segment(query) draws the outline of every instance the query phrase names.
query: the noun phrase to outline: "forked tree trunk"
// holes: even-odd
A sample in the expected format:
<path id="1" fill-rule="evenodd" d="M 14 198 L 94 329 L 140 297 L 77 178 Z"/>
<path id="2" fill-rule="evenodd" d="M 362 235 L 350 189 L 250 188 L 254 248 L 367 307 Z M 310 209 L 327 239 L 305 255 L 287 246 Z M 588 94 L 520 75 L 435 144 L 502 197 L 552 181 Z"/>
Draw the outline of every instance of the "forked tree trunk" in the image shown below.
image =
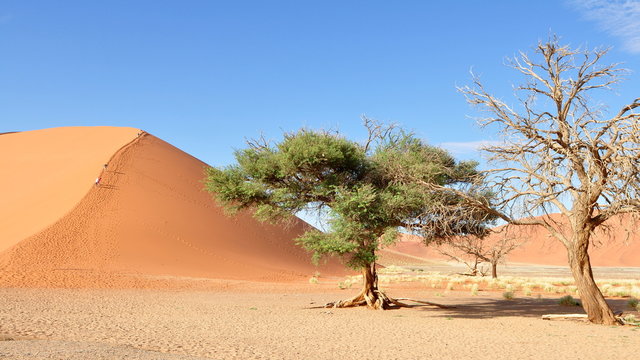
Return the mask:
<path id="1" fill-rule="evenodd" d="M 363 275 L 363 288 L 359 294 L 351 299 L 332 302 L 325 305 L 328 308 L 341 308 L 361 306 L 366 306 L 371 309 L 384 310 L 392 308 L 411 307 L 416 305 L 408 305 L 398 300 L 409 300 L 424 305 L 433 306 L 446 309 L 451 308 L 455 308 L 455 306 L 449 306 L 425 301 L 406 298 L 396 299 L 389 297 L 382 291 L 378 289 L 378 280 L 375 263 L 371 263 L 362 269 Z"/>
<path id="2" fill-rule="evenodd" d="M 375 263 L 371 263 L 362 269 L 363 279 L 363 287 L 360 293 L 356 296 L 347 300 L 343 300 L 327 304 L 326 307 L 341 308 L 345 307 L 366 306 L 372 309 L 383 310 L 395 307 L 406 306 L 406 305 L 388 297 L 378 289 L 378 280 Z"/>
<path id="3" fill-rule="evenodd" d="M 587 314 L 590 322 L 598 324 L 613 325 L 620 324 L 613 312 L 605 300 L 594 279 L 588 253 L 589 235 L 585 234 L 578 234 L 571 247 L 567 247 L 570 267 L 579 292 L 583 307 Z"/>

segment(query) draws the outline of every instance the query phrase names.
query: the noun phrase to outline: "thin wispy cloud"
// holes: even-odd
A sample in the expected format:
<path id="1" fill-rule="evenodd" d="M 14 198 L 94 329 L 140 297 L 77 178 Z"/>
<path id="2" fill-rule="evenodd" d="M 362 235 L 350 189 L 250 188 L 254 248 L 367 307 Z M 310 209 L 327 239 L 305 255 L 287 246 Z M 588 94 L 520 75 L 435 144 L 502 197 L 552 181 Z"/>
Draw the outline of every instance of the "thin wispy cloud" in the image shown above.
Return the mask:
<path id="1" fill-rule="evenodd" d="M 586 19 L 596 22 L 601 29 L 610 34 L 621 39 L 624 49 L 633 53 L 640 53 L 640 0 L 570 0 L 569 4 L 576 8 Z"/>
<path id="2" fill-rule="evenodd" d="M 463 142 L 446 142 L 439 144 L 439 146 L 449 151 L 453 154 L 458 155 L 464 155 L 476 153 L 484 147 L 502 144 L 502 142 L 496 141 L 482 140 L 477 141 Z"/>

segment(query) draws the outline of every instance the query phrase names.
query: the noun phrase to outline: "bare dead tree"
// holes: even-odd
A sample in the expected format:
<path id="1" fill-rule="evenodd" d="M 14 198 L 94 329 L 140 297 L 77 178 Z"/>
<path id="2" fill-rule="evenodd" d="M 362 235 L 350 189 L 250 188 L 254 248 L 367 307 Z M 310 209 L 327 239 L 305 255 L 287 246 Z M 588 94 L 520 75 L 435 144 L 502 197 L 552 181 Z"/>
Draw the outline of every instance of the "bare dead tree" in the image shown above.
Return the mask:
<path id="1" fill-rule="evenodd" d="M 593 232 L 607 220 L 621 213 L 638 213 L 640 209 L 640 115 L 636 109 L 640 106 L 640 97 L 609 118 L 603 108 L 595 103 L 587 96 L 599 89 L 607 89 L 621 81 L 626 71 L 617 64 L 600 65 L 608 49 L 575 49 L 559 44 L 557 36 L 546 42 L 540 42 L 535 49 L 535 59 L 522 52 L 508 64 L 526 78 L 526 83 L 516 88 L 518 108 L 513 107 L 488 92 L 476 76 L 472 85 L 460 88 L 468 102 L 489 114 L 478 121 L 482 127 L 497 127 L 504 143 L 484 148 L 492 163 L 503 166 L 486 172 L 485 179 L 498 196 L 493 207 L 467 196 L 469 203 L 484 208 L 512 224 L 541 226 L 566 247 L 570 267 L 590 322 L 601 324 L 617 324 L 618 322 L 594 280 L 588 252 Z M 558 211 L 562 216 L 547 216 Z"/>
<path id="2" fill-rule="evenodd" d="M 509 226 L 505 226 L 493 232 L 487 237 L 471 236 L 459 237 L 448 242 L 438 248 L 438 251 L 452 260 L 464 263 L 471 271 L 471 275 L 484 274 L 478 268 L 479 264 L 486 263 L 490 264 L 492 277 L 497 279 L 497 265 L 505 261 L 507 255 L 523 244 L 526 240 L 514 233 Z"/>
<path id="3" fill-rule="evenodd" d="M 455 242 L 444 244 L 437 248 L 437 251 L 442 255 L 456 262 L 464 264 L 468 268 L 469 272 L 462 275 L 476 276 L 480 275 L 485 276 L 485 271 L 479 267 L 484 261 L 481 256 L 483 239 L 471 236 L 467 236 Z"/>

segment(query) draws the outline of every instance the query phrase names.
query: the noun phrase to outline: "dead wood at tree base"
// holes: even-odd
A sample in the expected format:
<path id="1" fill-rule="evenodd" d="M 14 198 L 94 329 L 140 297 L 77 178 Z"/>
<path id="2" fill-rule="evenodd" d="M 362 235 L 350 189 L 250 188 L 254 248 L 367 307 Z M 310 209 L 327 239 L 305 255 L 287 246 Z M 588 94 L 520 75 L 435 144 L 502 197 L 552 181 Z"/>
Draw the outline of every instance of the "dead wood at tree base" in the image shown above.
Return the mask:
<path id="1" fill-rule="evenodd" d="M 366 306 L 372 309 L 383 310 L 399 307 L 404 307 L 406 305 L 388 297 L 384 292 L 377 290 L 371 290 L 373 291 L 362 292 L 358 295 L 348 300 L 341 300 L 329 303 L 324 306 L 327 308 L 344 308 L 362 306 Z"/>
<path id="2" fill-rule="evenodd" d="M 409 308 L 422 305 L 413 305 L 402 302 L 400 300 L 414 302 L 419 304 L 432 306 L 444 309 L 456 308 L 453 306 L 449 306 L 426 301 L 418 300 L 407 298 L 400 298 L 396 299 L 389 297 L 383 292 L 379 290 L 375 290 L 371 293 L 362 293 L 350 299 L 327 303 L 324 308 L 346 308 L 351 307 L 366 306 L 372 309 L 379 310 L 395 309 L 405 307 Z"/>

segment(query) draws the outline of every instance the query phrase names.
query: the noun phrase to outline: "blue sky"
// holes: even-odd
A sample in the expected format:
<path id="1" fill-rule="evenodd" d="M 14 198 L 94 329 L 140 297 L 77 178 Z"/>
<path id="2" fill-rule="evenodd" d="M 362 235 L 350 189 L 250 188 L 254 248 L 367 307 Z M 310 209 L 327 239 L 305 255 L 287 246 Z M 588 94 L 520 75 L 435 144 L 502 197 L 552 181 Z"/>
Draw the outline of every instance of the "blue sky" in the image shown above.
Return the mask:
<path id="1" fill-rule="evenodd" d="M 572 45 L 613 46 L 605 62 L 620 62 L 633 71 L 626 82 L 604 97 L 613 110 L 640 96 L 640 1 L 632 1 L 356 1 L 330 1 L 212 1 L 10 1 L 0 0 L 0 132 L 29 130 L 62 126 L 95 125 L 128 126 L 144 129 L 214 166 L 232 163 L 232 150 L 243 147 L 245 138 L 263 134 L 277 140 L 283 131 L 292 131 L 301 127 L 338 129 L 353 140 L 364 138 L 360 115 L 403 125 L 433 144 L 446 146 L 461 159 L 478 158 L 474 145 L 497 138 L 495 134 L 477 127 L 471 117 L 476 115 L 454 87 L 470 83 L 469 69 L 473 68 L 493 92 L 508 100 L 512 95 L 511 86 L 520 80 L 515 72 L 504 66 L 504 60 L 519 50 L 526 51 L 553 32 Z"/>

